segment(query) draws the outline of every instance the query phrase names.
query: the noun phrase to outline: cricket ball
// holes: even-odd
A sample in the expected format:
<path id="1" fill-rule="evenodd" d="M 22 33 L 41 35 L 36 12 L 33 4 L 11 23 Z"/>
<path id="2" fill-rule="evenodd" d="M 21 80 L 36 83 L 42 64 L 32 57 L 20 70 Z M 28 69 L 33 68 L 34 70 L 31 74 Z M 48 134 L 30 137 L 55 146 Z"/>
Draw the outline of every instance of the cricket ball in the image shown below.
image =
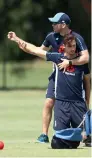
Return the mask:
<path id="1" fill-rule="evenodd" d="M 0 149 L 1 151 L 4 147 L 4 144 L 1 140 L 0 142 Z"/>

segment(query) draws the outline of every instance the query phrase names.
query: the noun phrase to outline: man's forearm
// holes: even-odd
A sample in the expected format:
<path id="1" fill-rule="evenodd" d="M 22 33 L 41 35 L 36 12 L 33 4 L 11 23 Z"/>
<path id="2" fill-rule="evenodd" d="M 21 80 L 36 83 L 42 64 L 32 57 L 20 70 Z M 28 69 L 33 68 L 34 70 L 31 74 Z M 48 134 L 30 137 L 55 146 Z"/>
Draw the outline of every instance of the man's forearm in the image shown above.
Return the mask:
<path id="1" fill-rule="evenodd" d="M 85 51 L 82 51 L 80 56 L 77 58 L 72 60 L 72 65 L 81 65 L 85 64 L 89 62 L 89 54 L 87 50 L 83 50 Z"/>
<path id="2" fill-rule="evenodd" d="M 20 38 L 16 36 L 15 35 L 14 40 L 15 42 L 19 44 L 19 42 L 23 42 L 21 43 L 26 42 Z"/>
<path id="3" fill-rule="evenodd" d="M 23 47 L 23 43 L 27 44 L 27 42 L 26 42 L 20 38 L 16 36 L 15 35 L 14 40 L 19 46 L 21 50 L 22 49 L 24 52 L 29 53 L 25 47 Z M 31 55 L 31 52 L 30 53 Z"/>
<path id="4" fill-rule="evenodd" d="M 37 56 L 42 58 L 45 59 L 46 59 L 46 51 L 42 50 L 40 47 L 36 47 L 36 46 L 30 43 L 26 43 L 26 47 L 25 48 L 26 52 L 30 53 Z"/>
<path id="5" fill-rule="evenodd" d="M 42 58 L 46 59 L 46 54 L 47 52 L 46 51 L 41 49 L 40 47 L 36 47 L 36 46 L 23 40 L 16 36 L 16 33 L 12 31 L 10 31 L 7 36 L 9 40 L 10 39 L 12 41 L 16 42 L 18 44 L 19 48 L 28 53 L 31 54 L 35 55 Z"/>
<path id="6" fill-rule="evenodd" d="M 15 40 L 16 43 L 18 43 L 19 47 L 24 51 L 30 54 L 31 54 L 35 55 L 44 59 L 46 59 L 46 51 L 42 50 L 40 47 L 36 47 L 36 46 L 23 40 L 18 37 L 16 37 Z M 24 47 L 23 45 L 24 43 Z"/>

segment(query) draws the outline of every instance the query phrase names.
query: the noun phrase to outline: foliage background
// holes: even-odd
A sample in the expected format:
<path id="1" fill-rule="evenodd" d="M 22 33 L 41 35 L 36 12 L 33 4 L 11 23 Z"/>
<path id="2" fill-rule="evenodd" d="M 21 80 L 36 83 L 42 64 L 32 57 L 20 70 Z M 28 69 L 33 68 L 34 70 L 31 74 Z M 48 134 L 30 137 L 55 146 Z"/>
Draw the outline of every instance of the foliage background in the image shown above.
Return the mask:
<path id="1" fill-rule="evenodd" d="M 8 31 L 15 31 L 17 34 L 19 36 L 25 40 L 29 42 L 31 42 L 39 46 L 42 44 L 47 34 L 52 31 L 52 29 L 51 25 L 48 20 L 48 17 L 55 15 L 58 12 L 64 12 L 68 14 L 71 18 L 72 23 L 70 27 L 76 32 L 80 33 L 83 37 L 84 38 L 90 53 L 91 51 L 91 0 L 38 0 L 6 0 L 0 0 L 0 60 L 2 67 L 1 74 L 4 81 L 2 81 L 4 85 L 1 87 L 5 87 L 7 74 L 7 63 L 12 61 L 16 62 L 31 60 L 37 58 L 33 56 L 22 52 L 16 45 L 16 44 L 12 42 L 12 43 L 7 39 L 7 35 Z"/>

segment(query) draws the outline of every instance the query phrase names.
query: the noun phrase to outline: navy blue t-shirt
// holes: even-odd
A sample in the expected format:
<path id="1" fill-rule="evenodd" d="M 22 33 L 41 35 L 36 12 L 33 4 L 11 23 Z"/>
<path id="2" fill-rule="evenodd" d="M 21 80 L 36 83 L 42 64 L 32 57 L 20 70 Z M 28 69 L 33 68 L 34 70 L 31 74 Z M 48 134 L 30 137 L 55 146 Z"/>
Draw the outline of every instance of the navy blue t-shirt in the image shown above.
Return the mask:
<path id="1" fill-rule="evenodd" d="M 76 65 L 69 66 L 65 72 L 64 74 L 63 71 L 64 70 L 59 70 L 57 66 L 56 66 L 55 83 L 55 98 L 60 100 L 71 101 L 84 101 L 83 98 L 83 76 L 84 74 L 88 74 L 89 73 L 88 64 L 83 64 L 85 65 L 75 66 Z M 48 52 L 47 51 L 46 58 L 47 56 L 47 61 L 51 61 L 57 64 L 61 62 L 61 58 L 66 58 L 66 59 L 68 58 L 64 56 L 64 53 Z"/>
<path id="2" fill-rule="evenodd" d="M 45 39 L 43 43 L 43 45 L 47 47 L 52 46 L 52 52 L 59 52 L 60 48 L 63 44 L 63 42 L 64 36 L 62 36 L 58 33 L 52 32 L 48 34 Z M 71 31 L 69 32 L 74 35 L 76 38 L 76 51 L 79 52 L 85 50 L 87 50 L 87 47 L 84 40 L 78 33 Z M 49 79 L 52 78 L 53 78 L 55 72 L 53 72 L 49 78 Z"/>
<path id="3" fill-rule="evenodd" d="M 60 47 L 63 43 L 64 36 L 62 36 L 58 33 L 52 32 L 48 34 L 45 39 L 43 43 L 43 45 L 47 47 L 52 46 L 52 51 L 57 52 L 58 52 L 58 51 Z M 87 49 L 87 47 L 83 38 L 82 39 L 82 35 L 81 37 L 78 33 L 71 31 L 69 32 L 74 35 L 76 39 L 76 45 L 77 47 L 76 48 L 78 52 L 82 51 Z"/>

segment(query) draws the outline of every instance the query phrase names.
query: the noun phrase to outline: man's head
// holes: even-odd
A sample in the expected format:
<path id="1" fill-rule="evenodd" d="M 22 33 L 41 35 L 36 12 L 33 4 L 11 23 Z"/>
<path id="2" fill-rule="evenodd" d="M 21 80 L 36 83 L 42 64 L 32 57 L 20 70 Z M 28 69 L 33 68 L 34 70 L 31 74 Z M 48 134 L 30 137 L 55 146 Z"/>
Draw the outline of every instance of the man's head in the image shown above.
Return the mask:
<path id="1" fill-rule="evenodd" d="M 71 55 L 75 54 L 76 48 L 76 41 L 75 36 L 71 34 L 67 34 L 67 36 L 66 34 L 63 41 L 65 48 L 65 52 L 67 52 L 67 54 Z"/>
<path id="2" fill-rule="evenodd" d="M 55 32 L 62 32 L 62 30 L 63 30 L 67 27 L 68 27 L 71 22 L 70 17 L 66 14 L 62 12 L 58 13 L 53 17 L 51 18 L 48 18 L 51 23 L 52 23 L 53 29 Z"/>

